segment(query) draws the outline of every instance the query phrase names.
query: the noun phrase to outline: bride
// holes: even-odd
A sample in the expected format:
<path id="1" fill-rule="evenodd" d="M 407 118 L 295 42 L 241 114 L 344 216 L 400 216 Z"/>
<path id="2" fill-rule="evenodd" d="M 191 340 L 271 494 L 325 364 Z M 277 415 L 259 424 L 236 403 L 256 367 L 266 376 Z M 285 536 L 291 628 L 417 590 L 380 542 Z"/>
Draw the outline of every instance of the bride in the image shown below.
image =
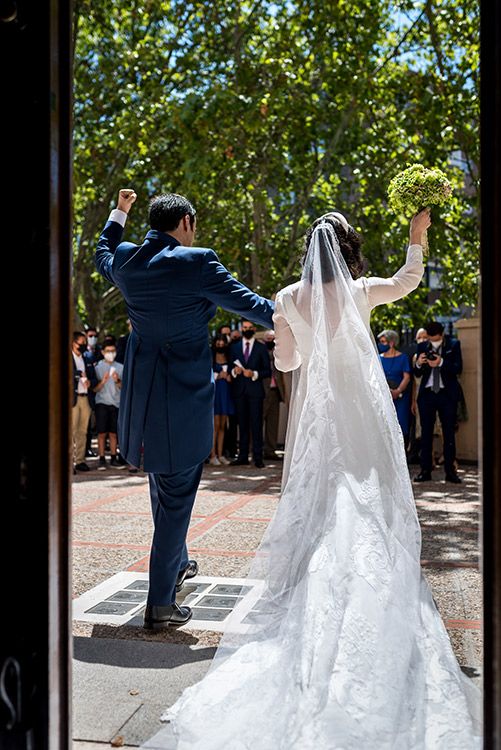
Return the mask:
<path id="1" fill-rule="evenodd" d="M 294 373 L 281 499 L 251 567 L 250 577 L 261 582 L 254 606 L 241 625 L 240 604 L 235 610 L 207 676 L 188 690 L 161 719 L 172 722 L 178 750 L 468 750 L 480 747 L 480 692 L 460 669 L 420 565 L 421 534 L 399 424 L 368 323 L 373 306 L 400 299 L 418 286 L 423 274 L 421 235 L 430 224 L 428 210 L 413 217 L 406 263 L 391 279 L 361 277 L 360 238 L 341 214 L 333 212 L 318 218 L 307 234 L 302 279 L 277 294 L 275 318 L 277 368 Z"/>

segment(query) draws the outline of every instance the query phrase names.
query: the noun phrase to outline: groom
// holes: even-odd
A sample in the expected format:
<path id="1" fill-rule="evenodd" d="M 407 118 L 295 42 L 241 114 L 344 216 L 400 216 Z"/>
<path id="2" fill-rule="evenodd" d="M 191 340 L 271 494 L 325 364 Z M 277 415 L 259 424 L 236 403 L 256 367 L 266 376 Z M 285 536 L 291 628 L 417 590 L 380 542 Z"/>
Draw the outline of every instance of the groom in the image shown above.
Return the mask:
<path id="1" fill-rule="evenodd" d="M 196 575 L 198 567 L 195 561 L 189 561 L 185 540 L 205 458 L 210 454 L 213 438 L 213 399 L 212 360 L 208 342 L 207 325 L 219 306 L 269 328 L 272 324 L 273 303 L 255 294 L 234 278 L 220 262 L 212 249 L 193 247 L 196 228 L 196 211 L 188 199 L 176 194 L 161 195 L 151 200 L 149 214 L 150 229 L 141 245 L 121 241 L 128 213 L 137 197 L 133 190 L 120 190 L 117 209 L 113 210 L 100 236 L 95 255 L 96 268 L 109 282 L 119 288 L 125 299 L 132 328 L 126 347 L 118 427 L 120 449 L 129 464 L 139 466 L 142 447 L 144 452 L 144 468 L 149 475 L 154 531 L 150 557 L 149 590 L 144 622 L 146 628 L 157 629 L 184 624 L 192 617 L 191 608 L 175 604 L 176 591 L 181 589 L 185 579 Z"/>

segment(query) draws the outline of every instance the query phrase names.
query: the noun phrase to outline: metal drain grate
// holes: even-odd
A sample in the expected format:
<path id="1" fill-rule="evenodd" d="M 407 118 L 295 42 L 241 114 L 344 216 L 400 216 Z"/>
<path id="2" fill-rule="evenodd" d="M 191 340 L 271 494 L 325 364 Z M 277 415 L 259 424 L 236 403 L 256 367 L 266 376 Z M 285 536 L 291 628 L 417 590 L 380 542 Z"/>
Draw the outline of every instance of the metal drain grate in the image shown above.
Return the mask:
<path id="1" fill-rule="evenodd" d="M 198 576 L 185 584 L 182 591 L 177 595 L 177 604 L 188 604 L 193 609 L 193 618 L 182 628 L 222 631 L 229 614 L 237 607 L 239 616 L 234 626 L 239 630 L 239 623 L 244 628 L 249 614 L 260 593 L 262 582 L 255 580 Z M 141 626 L 148 592 L 148 575 L 143 573 L 122 572 L 113 576 L 73 601 L 73 619 L 80 621 L 101 624 Z"/>

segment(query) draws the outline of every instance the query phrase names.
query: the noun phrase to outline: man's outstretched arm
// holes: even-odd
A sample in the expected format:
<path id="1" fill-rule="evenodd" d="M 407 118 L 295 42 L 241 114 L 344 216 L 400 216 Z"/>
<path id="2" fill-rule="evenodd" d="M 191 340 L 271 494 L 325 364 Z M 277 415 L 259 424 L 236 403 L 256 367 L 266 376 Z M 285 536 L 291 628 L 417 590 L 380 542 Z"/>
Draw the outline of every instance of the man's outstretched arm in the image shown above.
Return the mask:
<path id="1" fill-rule="evenodd" d="M 112 269 L 113 260 L 116 249 L 120 243 L 128 213 L 130 209 L 137 197 L 136 193 L 130 189 L 121 189 L 119 193 L 117 208 L 112 211 L 108 220 L 99 238 L 95 254 L 95 265 L 100 274 L 104 276 L 111 284 L 115 284 Z"/>
<path id="2" fill-rule="evenodd" d="M 214 250 L 207 249 L 203 261 L 201 287 L 201 293 L 215 304 L 229 311 L 242 316 L 246 316 L 251 321 L 268 328 L 272 328 L 273 322 L 274 303 L 253 292 L 243 284 L 233 277 L 229 271 L 221 264 Z"/>

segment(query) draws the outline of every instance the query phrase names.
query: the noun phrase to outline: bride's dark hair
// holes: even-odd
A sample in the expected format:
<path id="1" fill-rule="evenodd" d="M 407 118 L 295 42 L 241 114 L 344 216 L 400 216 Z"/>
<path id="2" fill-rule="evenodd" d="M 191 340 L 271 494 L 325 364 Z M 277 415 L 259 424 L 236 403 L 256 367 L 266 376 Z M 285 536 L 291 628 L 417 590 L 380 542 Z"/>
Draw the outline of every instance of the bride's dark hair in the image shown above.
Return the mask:
<path id="1" fill-rule="evenodd" d="M 338 240 L 341 253 L 354 280 L 360 277 L 364 268 L 364 259 L 361 251 L 362 237 L 350 225 L 347 232 L 341 223 L 333 216 L 328 214 L 314 221 L 307 231 L 305 237 L 305 248 L 301 263 L 304 267 L 313 234 L 316 227 L 322 222 L 329 223 L 333 228 Z M 329 272 L 327 268 L 322 268 L 322 278 L 326 282 L 332 279 L 327 278 Z M 319 242 L 323 242 L 322 236 Z"/>

